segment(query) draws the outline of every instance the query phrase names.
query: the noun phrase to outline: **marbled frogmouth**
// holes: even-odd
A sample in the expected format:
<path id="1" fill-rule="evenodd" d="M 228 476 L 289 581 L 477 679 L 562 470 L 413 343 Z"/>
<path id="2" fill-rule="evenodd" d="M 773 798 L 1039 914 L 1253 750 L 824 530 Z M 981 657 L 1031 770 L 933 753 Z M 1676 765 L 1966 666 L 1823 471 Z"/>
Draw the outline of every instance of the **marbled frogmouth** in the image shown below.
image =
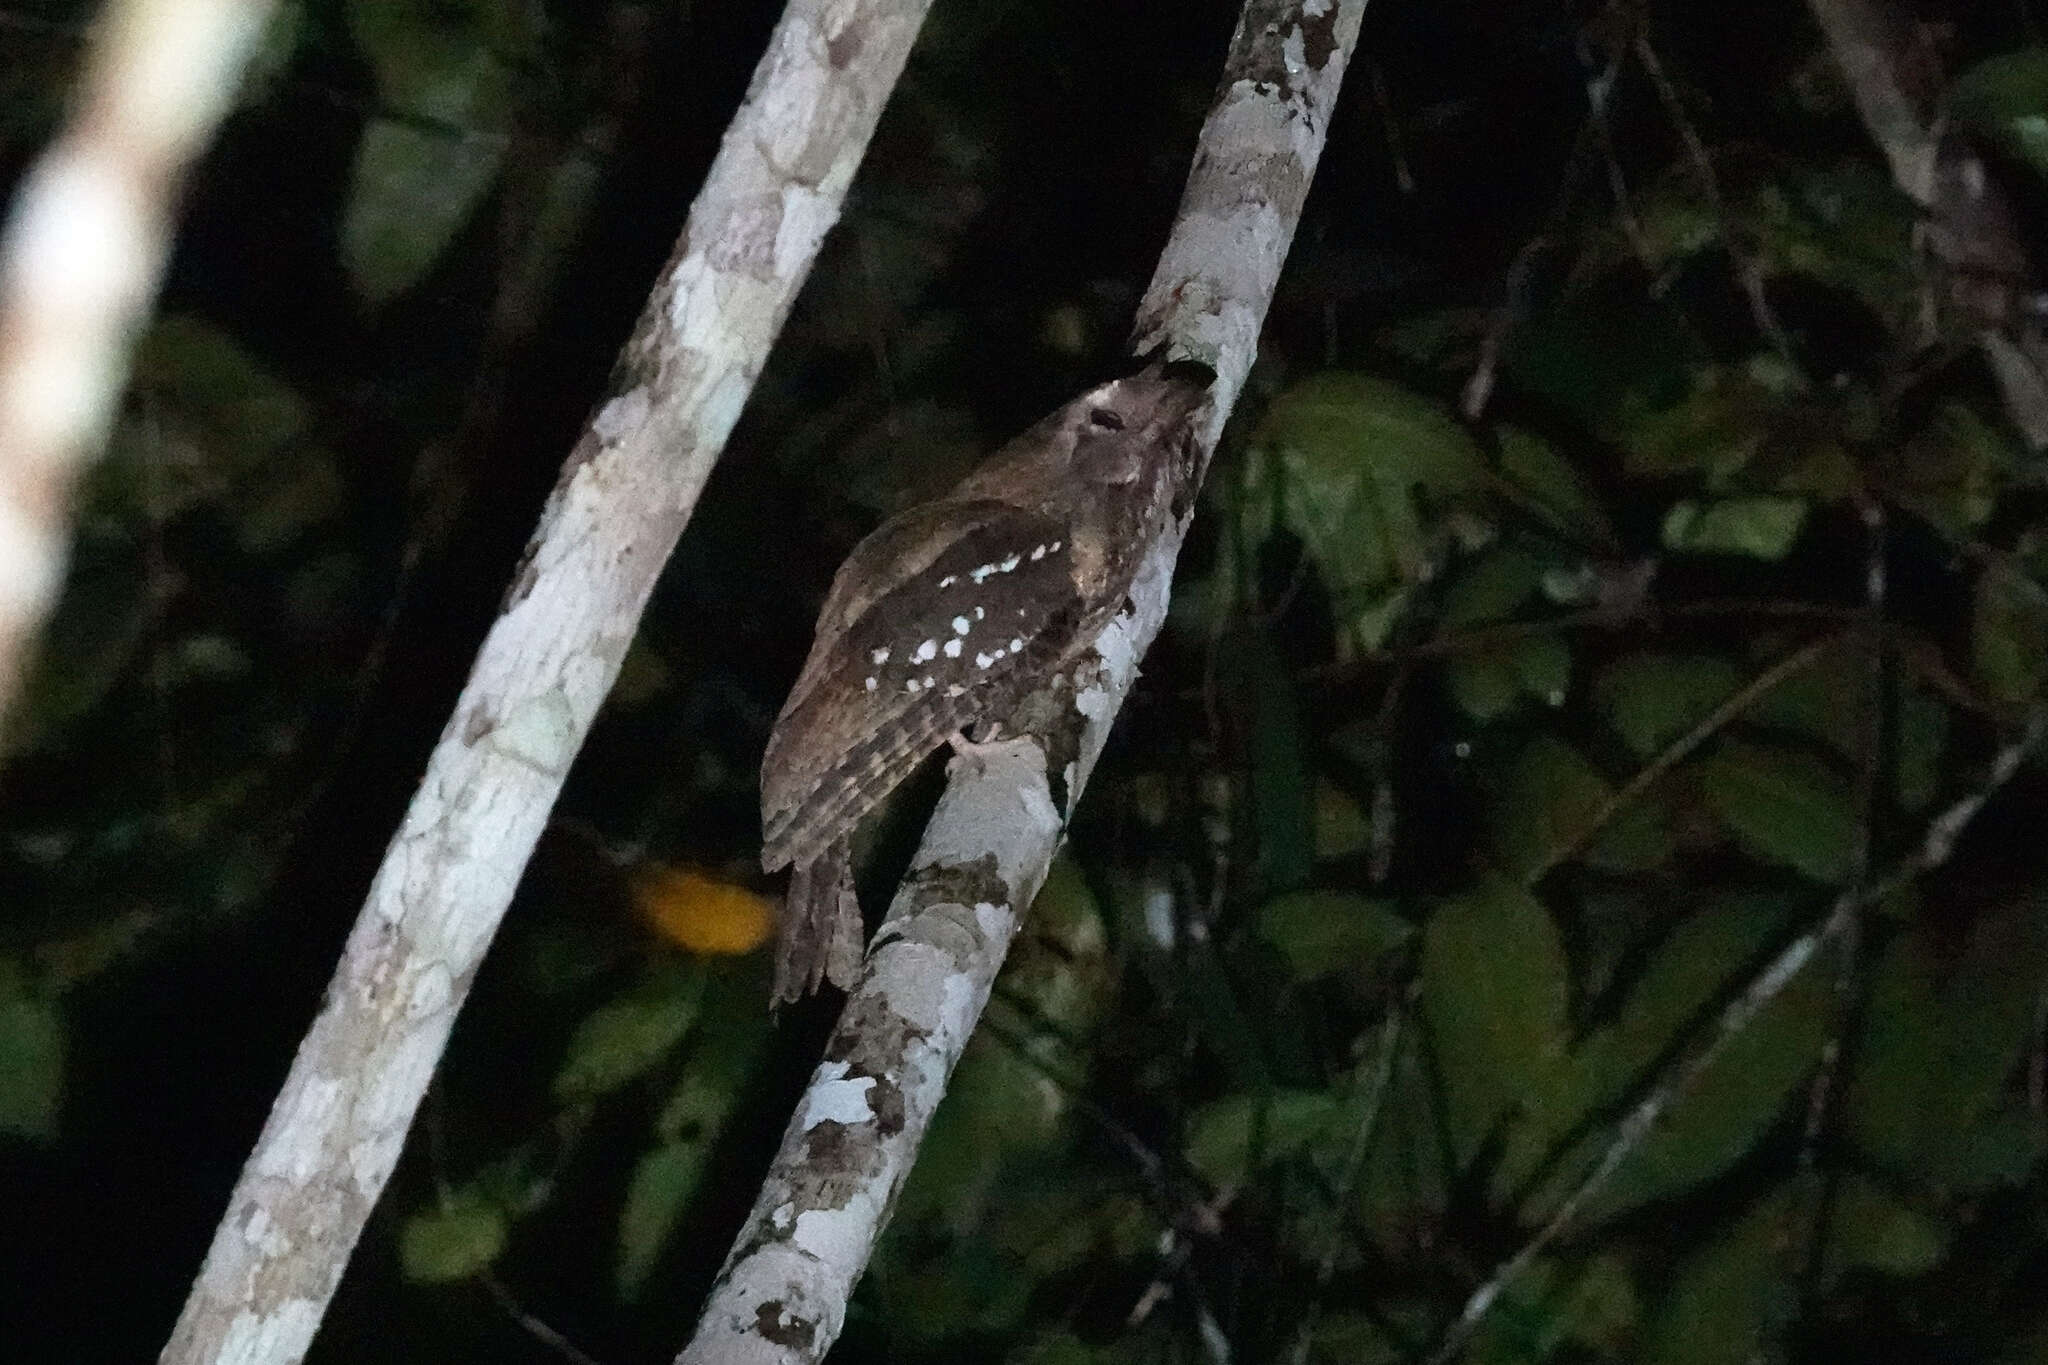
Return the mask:
<path id="1" fill-rule="evenodd" d="M 1187 484 L 1211 375 L 1185 362 L 1103 384 L 1059 409 L 1002 448 L 946 495 L 891 517 L 856 546 L 835 576 L 817 624 L 813 647 L 771 733 L 762 765 L 763 868 L 794 868 L 779 929 L 775 1000 L 792 1000 L 826 978 L 849 990 L 856 980 L 864 933 L 851 879 L 849 835 L 931 753 L 978 722 L 1001 722 L 1018 700 L 1076 661 L 1122 607 L 1141 557 Z"/>

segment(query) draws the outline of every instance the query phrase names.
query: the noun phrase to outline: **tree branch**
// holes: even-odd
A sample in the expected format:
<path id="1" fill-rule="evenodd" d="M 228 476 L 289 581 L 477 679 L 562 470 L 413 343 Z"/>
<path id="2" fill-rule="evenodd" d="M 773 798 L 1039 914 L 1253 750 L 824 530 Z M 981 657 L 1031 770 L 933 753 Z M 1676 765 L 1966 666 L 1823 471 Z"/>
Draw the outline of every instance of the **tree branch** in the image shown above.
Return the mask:
<path id="1" fill-rule="evenodd" d="M 100 23 L 69 123 L 24 179 L 0 242 L 0 722 L 23 682 L 38 630 L 62 587 L 68 551 L 68 504 L 79 473 L 104 444 L 126 380 L 130 343 L 156 290 L 169 250 L 175 204 L 187 169 L 224 115 L 272 9 L 269 0 L 116 0 Z"/>
<path id="2" fill-rule="evenodd" d="M 1172 570 L 1186 522 L 1171 525 L 1152 548 L 1130 596 L 1132 606 L 1099 639 L 1093 677 L 1040 696 L 1018 739 L 981 758 L 955 760 L 946 791 L 869 953 L 862 985 L 853 993 L 678 1365 L 798 1365 L 821 1360 L 843 1327 L 848 1295 L 864 1268 L 1016 930 L 1019 908 L 1029 905 L 1043 879 L 1064 825 L 1047 773 L 1060 775 L 1072 807 L 1165 614 Z M 1172 231 L 1137 316 L 1133 352 L 1203 362 L 1215 372 L 1214 405 L 1201 442 L 1205 462 L 1252 364 L 1257 336 L 1298 221 L 1364 8 L 1364 0 L 1247 0 Z"/>
<path id="3" fill-rule="evenodd" d="M 302 1359 L 367 1217 L 389 1176 L 460 1005 L 594 715 L 617 674 L 647 599 L 831 225 L 930 0 L 790 0 L 617 368 L 614 394 L 598 408 L 565 465 L 530 547 L 372 886 L 326 998 L 245 1168 L 162 1361 L 268 1364 Z"/>
<path id="4" fill-rule="evenodd" d="M 1936 266 L 1941 300 L 1971 327 L 2000 388 L 2008 416 L 2035 449 L 2048 448 L 2048 336 L 2035 306 L 2035 271 L 2008 197 L 1976 152 L 1961 139 L 1943 131 L 1939 111 L 1940 79 L 1934 59 L 1905 13 L 1883 0 L 1809 0 L 1809 5 L 1844 76 L 1866 128 L 1888 160 L 1895 184 L 1927 214 L 1923 241 Z"/>

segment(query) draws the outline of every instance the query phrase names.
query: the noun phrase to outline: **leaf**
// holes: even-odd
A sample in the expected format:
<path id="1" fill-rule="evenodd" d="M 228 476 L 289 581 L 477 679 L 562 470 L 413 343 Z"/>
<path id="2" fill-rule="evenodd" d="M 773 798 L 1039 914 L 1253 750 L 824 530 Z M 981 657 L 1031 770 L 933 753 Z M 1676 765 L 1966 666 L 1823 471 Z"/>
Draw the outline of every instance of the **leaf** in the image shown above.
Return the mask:
<path id="1" fill-rule="evenodd" d="M 1645 1358 L 1656 1365 L 1746 1365 L 1764 1353 L 1766 1339 L 1778 1321 L 1779 1299 L 1802 1231 L 1796 1183 L 1779 1184 L 1708 1244 L 1682 1261 L 1650 1324 L 1650 1348 Z M 1945 1229 L 1862 1176 L 1850 1172 L 1842 1180 L 1832 1207 L 1823 1272 L 1824 1288 L 1852 1267 L 1900 1277 L 1921 1274 L 1939 1262 L 1948 1241 Z"/>
<path id="2" fill-rule="evenodd" d="M 1795 274 L 1853 295 L 1882 318 L 1895 319 L 1912 290 L 1914 212 L 1911 204 L 1881 171 L 1856 158 L 1833 165 L 1787 166 L 1779 173 L 1728 186 L 1740 196 L 1720 201 L 1707 198 L 1690 170 L 1673 170 L 1655 185 L 1639 206 L 1640 229 L 1629 240 L 1643 245 L 1644 264 L 1674 276 L 1701 252 L 1726 247 L 1728 227 L 1739 232 L 1742 247 L 1766 279 Z"/>
<path id="3" fill-rule="evenodd" d="M 1500 547 L 1479 555 L 1460 568 L 1444 592 L 1443 622 L 1448 628 L 1501 620 L 1512 616 L 1521 605 L 1538 594 L 1546 566 L 1534 556 L 1512 547 Z"/>
<path id="4" fill-rule="evenodd" d="M 632 1301 L 640 1295 L 695 1193 L 710 1154 L 723 1135 L 729 1118 L 759 1063 L 768 1032 L 764 1014 L 758 1007 L 758 989 L 752 978 L 726 972 L 707 983 L 701 1024 L 682 1073 L 661 1107 L 652 1126 L 657 1143 L 637 1160 L 619 1216 L 614 1284 L 621 1301 Z"/>
<path id="5" fill-rule="evenodd" d="M 1674 1051 L 1733 980 L 1766 949 L 1785 923 L 1786 907 L 1779 898 L 1752 895 L 1715 897 L 1678 921 L 1628 985 L 1613 1019 L 1581 1040 L 1549 1086 L 1531 1092 L 1524 1121 L 1510 1129 L 1495 1179 L 1495 1202 L 1506 1202 L 1523 1184 L 1543 1171 L 1555 1145 L 1581 1128 L 1594 1114 L 1611 1114 L 1649 1082 L 1651 1068 Z M 1603 1123 L 1547 1172 L 1548 1187 L 1525 1201 L 1518 1213 L 1525 1224 L 1541 1222 L 1562 1193 L 1562 1183 L 1587 1168 L 1612 1134 Z"/>
<path id="6" fill-rule="evenodd" d="M 1462 1358 L 1469 1365 L 1521 1365 L 1575 1355 L 1561 1351 L 1569 1342 L 1626 1353 L 1634 1344 L 1642 1311 L 1629 1270 L 1617 1257 L 1596 1255 L 1582 1268 L 1572 1268 L 1551 1257 L 1538 1257 L 1504 1289 L 1503 1296 L 1476 1333 Z"/>
<path id="7" fill-rule="evenodd" d="M 569 1104 L 596 1098 L 627 1084 L 670 1055 L 697 1020 L 705 978 L 700 971 L 664 970 L 626 995 L 596 1009 L 580 1023 L 552 1083 L 556 1100 Z"/>
<path id="8" fill-rule="evenodd" d="M 1940 405 L 1917 432 L 1879 457 L 1877 468 L 1886 493 L 1911 512 L 1929 520 L 1948 537 L 1959 540 L 1974 535 L 1990 519 L 2021 458 L 2010 429 L 2002 423 L 1995 424 L 1964 403 L 1952 401 Z"/>
<path id="9" fill-rule="evenodd" d="M 1857 1146 L 1883 1168 L 1972 1190 L 1978 1186 L 1972 1135 L 1980 1124 L 1995 1120 L 2006 1080 L 2032 1037 L 2040 983 L 2048 968 L 2048 918 L 2038 897 L 2024 896 L 1999 905 L 1981 915 L 1959 953 L 1946 943 L 1947 933 L 1919 926 L 1891 944 L 1876 970 L 1858 1062 L 1845 1099 L 1846 1124 Z"/>
<path id="10" fill-rule="evenodd" d="M 1454 1173 L 1446 1169 L 1449 1154 L 1441 1094 L 1423 1048 L 1404 1043 L 1395 1050 L 1391 1075 L 1379 1100 L 1378 1117 L 1359 1182 L 1356 1217 L 1374 1248 L 1383 1256 L 1400 1260 L 1433 1241 L 1445 1218 Z M 1362 1065 L 1378 1065 L 1369 1045 Z"/>
<path id="11" fill-rule="evenodd" d="M 1808 968 L 1792 979 L 1741 1031 L 1723 1043 L 1713 1061 L 1665 1113 L 1664 1118 L 1592 1200 L 1584 1216 L 1592 1222 L 1689 1189 L 1734 1167 L 1775 1123 L 1816 1064 L 1830 1024 L 1833 996 L 1825 974 Z"/>
<path id="12" fill-rule="evenodd" d="M 1237 1093 L 1203 1105 L 1190 1117 L 1183 1149 L 1191 1166 L 1218 1189 L 1231 1189 L 1240 1185 L 1255 1171 L 1295 1155 L 1326 1135 L 1344 1109 L 1344 1098 L 1337 1092 L 1278 1088 L 1263 1094 Z"/>
<path id="13" fill-rule="evenodd" d="M 1372 844 L 1373 820 L 1363 806 L 1347 792 L 1328 780 L 1318 780 L 1314 795 L 1315 808 L 1314 849 L 1316 859 L 1340 858 L 1365 851 Z"/>
<path id="14" fill-rule="evenodd" d="M 759 948 L 773 931 L 775 910 L 767 898 L 751 889 L 686 866 L 648 859 L 634 866 L 629 886 L 636 911 L 660 936 L 690 952 L 705 956 L 743 955 Z"/>
<path id="15" fill-rule="evenodd" d="M 1773 416 L 1780 405 L 1778 398 L 1738 368 L 1705 366 L 1689 376 L 1689 389 L 1681 399 L 1664 407 L 1633 413 L 1622 434 L 1625 472 L 1635 478 L 1703 477 L 1710 487 L 1722 487 L 1769 446 Z"/>
<path id="16" fill-rule="evenodd" d="M 1958 1191 L 1995 1190 L 2025 1186 L 2048 1149 L 2048 1137 L 2026 1096 L 2003 1096 L 1996 1108 L 1977 1117 L 1952 1146 L 1941 1149 L 1926 1173 L 1930 1181 Z"/>
<path id="17" fill-rule="evenodd" d="M 1312 979 L 1340 971 L 1369 971 L 1382 957 L 1407 945 L 1416 930 L 1385 900 L 1332 891 L 1303 891 L 1279 896 L 1267 902 L 1258 912 L 1258 933 L 1282 953 L 1297 978 Z"/>
<path id="18" fill-rule="evenodd" d="M 257 109 L 275 95 L 277 87 L 286 78 L 308 25 L 302 5 L 295 0 L 287 0 L 275 7 L 265 25 L 261 38 L 246 60 L 244 70 L 236 88 L 237 104 L 244 109 Z"/>
<path id="19" fill-rule="evenodd" d="M 191 315 L 173 314 L 157 320 L 137 345 L 133 384 L 169 408 L 202 441 L 202 462 L 163 462 L 158 454 L 137 451 L 131 458 L 149 460 L 170 477 L 170 487 L 155 486 L 157 500 L 149 510 L 159 515 L 215 493 L 222 479 L 253 472 L 280 455 L 302 438 L 309 423 L 309 407 L 297 391 L 271 374 L 229 334 Z"/>
<path id="20" fill-rule="evenodd" d="M 1914 292 L 1916 209 L 1879 166 L 1863 158 L 1849 158 L 1832 165 L 1803 168 L 1784 176 L 1770 176 L 1744 206 L 1765 268 L 1772 274 L 1797 274 L 1854 295 L 1881 318 L 1898 319 Z"/>
<path id="21" fill-rule="evenodd" d="M 1867 695 L 1873 664 L 1866 644 L 1846 638 L 1825 646 L 1753 701 L 1744 714 L 1757 726 L 1782 731 L 1821 743 L 1846 760 L 1855 762 L 1865 743 L 1861 712 L 1863 698 Z"/>
<path id="22" fill-rule="evenodd" d="M 1372 1314 L 1334 1312 L 1321 1315 L 1310 1328 L 1308 1360 L 1318 1365 L 1397 1365 L 1408 1358 L 1397 1343 L 1389 1338 Z"/>
<path id="23" fill-rule="evenodd" d="M 1599 1254 L 1590 1259 L 1572 1281 L 1560 1314 L 1562 1329 L 1571 1340 L 1612 1355 L 1623 1353 L 1635 1343 L 1644 1312 L 1630 1264 L 1616 1254 Z"/>
<path id="24" fill-rule="evenodd" d="M 956 1238 L 950 1244 L 945 1255 L 913 1257 L 908 1250 L 898 1251 L 872 1273 L 878 1312 L 888 1326 L 890 1343 L 905 1357 L 943 1358 L 938 1347 L 968 1336 L 997 1341 L 1014 1334 L 1022 1324 L 1035 1285 L 1016 1260 L 981 1239 Z M 788 1358 L 795 1353 L 775 1350 L 769 1358 Z"/>
<path id="25" fill-rule="evenodd" d="M 1853 1266 L 1897 1277 L 1917 1276 L 1933 1268 L 1945 1254 L 1950 1234 L 1943 1224 L 1914 1208 L 1866 1176 L 1852 1172 L 1843 1177 L 1836 1192 L 1828 1225 L 1828 1246 L 1824 1272 L 1831 1280 Z"/>
<path id="26" fill-rule="evenodd" d="M 60 1128 L 67 1053 L 67 1036 L 64 1021 L 55 1001 L 33 988 L 17 964 L 0 958 L 0 1132 L 40 1142 L 55 1140 Z"/>
<path id="27" fill-rule="evenodd" d="M 47 747 L 54 749 L 73 726 L 80 726 L 113 691 L 140 649 L 148 642 L 154 612 L 148 583 L 126 562 L 112 563 L 89 551 L 70 567 L 60 606 L 43 635 L 22 696 L 11 712 L 4 740 L 8 751 L 25 754 Z"/>
<path id="28" fill-rule="evenodd" d="M 371 61 L 383 103 L 398 113 L 370 120 L 358 145 L 340 232 L 342 260 L 359 293 L 372 305 L 383 303 L 418 281 L 437 260 L 495 180 L 505 154 L 513 111 L 513 71 L 497 54 L 486 27 L 495 6 L 457 4 L 425 7 L 405 0 L 350 0 L 347 11 L 351 33 Z"/>
<path id="29" fill-rule="evenodd" d="M 1447 662 L 1444 676 L 1454 701 L 1463 712 L 1479 723 L 1494 720 L 1510 711 L 1527 695 L 1547 706 L 1562 706 L 1569 690 L 1572 652 L 1563 639 L 1553 633 L 1526 636 L 1512 643 L 1460 653 Z"/>
<path id="30" fill-rule="evenodd" d="M 1662 543 L 1676 553 L 1734 554 L 1770 561 L 1784 558 L 1796 541 L 1807 517 L 1807 504 L 1803 500 L 1777 497 L 1728 498 L 1703 505 L 1690 499 L 1673 505 L 1662 524 Z"/>
<path id="31" fill-rule="evenodd" d="M 633 1170 L 620 1214 L 615 1282 L 620 1299 L 630 1301 L 639 1295 L 701 1180 L 709 1150 L 702 1142 L 679 1142 L 660 1145 L 642 1154 Z"/>
<path id="32" fill-rule="evenodd" d="M 2036 47 L 2009 52 L 1981 61 L 1960 75 L 1949 91 L 1949 106 L 1959 119 L 1978 131 L 1989 135 L 2041 175 L 2048 175 L 2048 49 Z"/>
<path id="33" fill-rule="evenodd" d="M 1382 642 L 1392 592 L 1425 579 L 1431 571 L 1428 514 L 1445 500 L 1487 488 L 1490 477 L 1470 436 L 1437 406 L 1397 386 L 1360 373 L 1330 372 L 1309 378 L 1282 393 L 1272 404 L 1247 450 L 1240 531 L 1246 545 L 1255 548 L 1281 527 L 1295 535 L 1318 567 L 1357 643 L 1369 649 Z"/>
<path id="34" fill-rule="evenodd" d="M 1748 1209 L 1735 1223 L 1682 1261 L 1649 1323 L 1644 1358 L 1648 1365 L 1747 1365 L 1763 1353 L 1772 1304 L 1771 1293 L 1781 1274 L 1783 1240 L 1792 1230 L 1792 1196 L 1784 1186 Z"/>
<path id="35" fill-rule="evenodd" d="M 2048 603 L 2040 586 L 2011 568 L 1994 568 L 1980 575 L 1975 585 L 1971 629 L 1972 652 L 1977 676 L 1987 691 L 2001 701 L 2023 705 L 2039 694 L 2048 665 Z"/>
<path id="36" fill-rule="evenodd" d="M 1371 464 L 1374 478 L 1388 488 L 1420 488 L 1438 492 L 1470 491 L 1486 486 L 1486 471 L 1468 434 L 1436 404 L 1402 387 L 1364 374 L 1333 371 L 1310 377 L 1280 395 L 1268 411 L 1255 439 L 1323 461 Z"/>
<path id="37" fill-rule="evenodd" d="M 1503 868 L 1521 882 L 1532 882 L 1548 872 L 1558 858 L 1581 843 L 1612 796 L 1612 786 L 1575 748 L 1547 733 L 1531 739 L 1516 757 L 1492 806 L 1491 835 Z M 1590 864 L 1624 870 L 1639 870 L 1660 864 L 1671 852 L 1661 806 L 1646 797 L 1640 797 L 1612 815 L 1580 853 Z"/>
<path id="38" fill-rule="evenodd" d="M 1025 920 L 1025 930 L 1012 945 L 1004 969 L 1005 995 L 1028 1006 L 1040 1027 L 1070 1039 L 1087 1038 L 1114 990 L 1116 968 L 1111 959 L 1104 910 L 1084 871 L 1066 849 L 1057 854 Z"/>
<path id="39" fill-rule="evenodd" d="M 1136 1241 L 1140 1257 L 1156 1244 L 1161 1228 L 1139 1194 L 1108 1179 L 1100 1169 L 1075 1166 L 1057 1157 L 1027 1166 L 1022 1177 L 1003 1181 L 990 1196 L 1001 1224 L 990 1218 L 991 1232 L 1003 1250 L 1016 1257 L 1039 1280 L 1080 1270 L 1104 1255 L 1118 1257 L 1125 1254 L 1121 1245 Z M 959 1225 L 961 1202 L 945 1195 L 932 1201 L 942 1222 Z"/>
<path id="40" fill-rule="evenodd" d="M 1569 691 L 1572 662 L 1571 648 L 1559 634 L 1540 634 L 1524 637 L 1509 648 L 1510 665 L 1523 691 L 1545 705 L 1555 708 L 1563 705 Z"/>
<path id="41" fill-rule="evenodd" d="M 1851 872 L 1858 834 L 1858 818 L 1848 782 L 1811 755 L 1785 747 L 1725 739 L 1715 751 L 1692 767 L 1705 799 L 1747 853 L 1763 861 L 1782 864 L 1824 884 L 1840 884 Z"/>
<path id="42" fill-rule="evenodd" d="M 1942 760 L 1946 754 L 1951 718 L 1947 707 L 1915 688 L 1901 687 L 1898 694 L 1895 751 L 1895 799 L 1901 810 L 1920 811 L 1932 803 L 1941 792 L 1944 776 Z"/>
<path id="43" fill-rule="evenodd" d="M 1270 642 L 1262 634 L 1245 640 L 1236 680 L 1242 685 L 1249 716 L 1250 792 L 1256 839 L 1256 881 L 1260 888 L 1271 893 L 1301 885 L 1313 871 L 1313 780 L 1305 747 L 1301 707 L 1293 682 Z"/>
<path id="44" fill-rule="evenodd" d="M 1496 719 L 1510 712 L 1522 697 L 1522 685 L 1509 656 L 1502 649 L 1488 649 L 1461 654 L 1450 659 L 1445 666 L 1445 679 L 1453 701 L 1465 715 L 1482 724 Z"/>
<path id="45" fill-rule="evenodd" d="M 444 1206 L 409 1215 L 401 1227 L 399 1245 L 402 1274 L 407 1281 L 418 1284 L 441 1284 L 467 1279 L 492 1265 L 505 1250 L 509 1236 L 509 1221 L 503 1209 L 475 1195 L 459 1193 Z"/>
<path id="46" fill-rule="evenodd" d="M 1538 1088 L 1565 1052 L 1568 979 L 1561 939 L 1548 911 L 1527 891 L 1502 878 L 1489 878 L 1484 885 L 1435 906 L 1425 923 L 1421 968 L 1422 1008 L 1444 1075 L 1452 1153 L 1461 1164 L 1474 1154 L 1498 1119 L 1521 1097 Z"/>
<path id="47" fill-rule="evenodd" d="M 206 504 L 222 508 L 238 541 L 254 554 L 268 554 L 342 511 L 348 487 L 331 453 L 310 442 L 311 407 L 296 390 L 272 374 L 228 333 L 190 316 L 173 314 L 157 321 L 137 345 L 132 388 L 149 401 L 115 430 L 107 462 L 91 476 L 91 518 L 159 526 Z"/>
<path id="48" fill-rule="evenodd" d="M 1498 432 L 1501 473 L 1511 486 L 1520 491 L 1552 527 L 1582 545 L 1611 546 L 1618 538 L 1597 496 L 1575 467 L 1543 438 L 1519 428 L 1505 427 Z"/>
<path id="49" fill-rule="evenodd" d="M 417 282 L 433 267 L 495 180 L 504 155 L 503 141 L 487 135 L 428 128 L 386 117 L 369 123 L 357 148 L 340 233 L 340 254 L 356 291 L 373 307 L 387 302 Z"/>
<path id="50" fill-rule="evenodd" d="M 1592 699 L 1634 754 L 1641 759 L 1650 759 L 1693 728 L 1743 685 L 1743 676 L 1733 663 L 1718 656 L 1646 652 L 1626 656 L 1605 667 L 1592 685 Z"/>

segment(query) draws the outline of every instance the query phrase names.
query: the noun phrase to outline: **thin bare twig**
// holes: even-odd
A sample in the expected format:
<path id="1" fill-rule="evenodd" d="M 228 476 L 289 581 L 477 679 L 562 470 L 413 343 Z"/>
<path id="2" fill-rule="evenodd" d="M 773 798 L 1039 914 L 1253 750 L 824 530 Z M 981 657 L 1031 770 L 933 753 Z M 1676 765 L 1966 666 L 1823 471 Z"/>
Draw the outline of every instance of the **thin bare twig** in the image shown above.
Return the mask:
<path id="1" fill-rule="evenodd" d="M 486 1267 L 476 1278 L 498 1307 L 522 1330 L 546 1347 L 576 1365 L 603 1365 L 598 1359 L 577 1346 L 568 1337 L 525 1307 L 493 1271 Z"/>

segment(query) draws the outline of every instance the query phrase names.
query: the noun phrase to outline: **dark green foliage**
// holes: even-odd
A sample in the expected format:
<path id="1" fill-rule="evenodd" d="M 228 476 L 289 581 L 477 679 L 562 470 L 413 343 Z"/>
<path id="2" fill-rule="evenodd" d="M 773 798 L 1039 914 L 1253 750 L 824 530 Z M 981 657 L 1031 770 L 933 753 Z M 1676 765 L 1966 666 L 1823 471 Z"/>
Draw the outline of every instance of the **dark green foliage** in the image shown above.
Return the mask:
<path id="1" fill-rule="evenodd" d="M 1454 1358 L 1476 1363 L 2041 1358 L 2047 788 L 2028 764 L 1937 871 L 1882 899 L 1732 1027 L 1723 1013 L 1833 905 L 1900 865 L 2042 703 L 2048 680 L 2048 540 L 2037 457 L 2013 433 L 1973 341 L 1929 302 L 1918 218 L 1867 141 L 1799 5 L 1604 10 L 1373 3 L 1359 66 L 1245 398 L 1212 472 L 1162 639 L 853 1304 L 839 1360 L 1090 1365 L 1225 1359 L 1362 1365 L 1427 1360 L 1478 1287 L 1498 1291 Z M 219 155 L 195 180 L 190 225 L 107 456 L 78 497 L 72 577 L 0 768 L 0 1141 L 23 1220 L 8 1359 L 146 1359 L 159 1339 L 557 466 L 679 224 L 774 7 L 329 0 L 286 6 Z M 766 1017 L 763 963 L 688 957 L 634 907 L 643 858 L 743 882 L 759 850 L 753 772 L 834 562 L 879 515 L 933 489 L 1113 359 L 1174 203 L 1234 6 L 1068 6 L 939 4 L 848 207 L 685 541 L 460 1026 L 434 1101 L 319 1347 L 319 1359 L 559 1359 L 515 1315 L 529 1311 L 603 1359 L 660 1359 L 677 1349 L 808 1069 L 826 1016 Z M 2036 239 L 2048 168 L 2048 64 L 2022 7 L 1933 6 L 1953 126 L 1989 149 Z M 85 11 L 59 4 L 0 19 L 0 164 L 16 172 L 60 112 Z M 906 857 L 916 797 L 863 855 L 871 904 Z M 1585 109 L 1614 64 L 1604 123 Z"/>

